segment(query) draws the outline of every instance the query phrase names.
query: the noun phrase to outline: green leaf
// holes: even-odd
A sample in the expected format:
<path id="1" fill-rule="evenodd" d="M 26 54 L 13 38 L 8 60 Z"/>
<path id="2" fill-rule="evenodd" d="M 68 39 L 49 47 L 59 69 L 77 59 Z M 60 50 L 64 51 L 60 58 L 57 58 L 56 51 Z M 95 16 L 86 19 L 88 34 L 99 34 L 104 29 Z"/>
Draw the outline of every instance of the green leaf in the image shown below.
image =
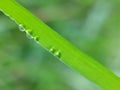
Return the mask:
<path id="1" fill-rule="evenodd" d="M 95 60 L 89 56 L 85 54 L 77 48 L 75 47 L 61 36 L 56 32 L 53 30 L 39 19 L 37 18 L 27 10 L 23 7 L 13 0 L 0 0 L 0 10 L 2 11 L 19 25 L 22 30 L 25 30 L 26 34 L 27 34 L 33 38 L 34 38 L 37 43 L 41 44 L 44 48 L 50 52 L 64 63 L 71 67 L 83 75 L 90 80 L 94 82 L 102 87 L 106 90 L 119 90 L 120 88 L 120 82 L 119 78 L 103 66 L 100 64 Z"/>

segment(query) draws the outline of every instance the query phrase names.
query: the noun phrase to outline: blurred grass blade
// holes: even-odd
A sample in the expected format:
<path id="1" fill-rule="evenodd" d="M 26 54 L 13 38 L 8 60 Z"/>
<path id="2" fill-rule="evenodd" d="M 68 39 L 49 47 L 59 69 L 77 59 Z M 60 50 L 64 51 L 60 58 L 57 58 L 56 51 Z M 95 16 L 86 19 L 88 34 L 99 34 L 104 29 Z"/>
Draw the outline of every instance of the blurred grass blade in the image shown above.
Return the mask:
<path id="1" fill-rule="evenodd" d="M 13 0 L 0 0 L 0 10 L 2 11 L 13 20 L 21 27 L 25 30 L 26 34 L 27 34 L 33 38 L 44 47 L 44 48 L 53 53 L 53 55 L 58 57 L 61 61 L 73 68 L 77 71 L 79 72 L 87 78 L 92 81 L 104 88 L 106 90 L 120 90 L 120 82 L 119 78 L 103 66 L 96 61 L 90 57 L 83 53 L 75 47 L 72 45 L 66 40 L 57 33 L 54 31 L 40 20 L 33 15 L 23 7 Z"/>

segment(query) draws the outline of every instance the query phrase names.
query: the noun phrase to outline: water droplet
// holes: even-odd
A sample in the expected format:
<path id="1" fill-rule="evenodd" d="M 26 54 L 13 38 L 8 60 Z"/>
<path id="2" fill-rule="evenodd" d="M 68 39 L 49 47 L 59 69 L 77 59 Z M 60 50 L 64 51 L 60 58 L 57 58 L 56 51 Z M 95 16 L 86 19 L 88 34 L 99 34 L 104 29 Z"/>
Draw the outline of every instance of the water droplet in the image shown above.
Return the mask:
<path id="1" fill-rule="evenodd" d="M 53 53 L 54 53 L 55 49 L 54 51 L 54 48 L 50 48 L 49 51 Z"/>
<path id="2" fill-rule="evenodd" d="M 39 37 L 34 37 L 34 40 L 37 41 L 35 42 L 39 44 Z"/>
<path id="3" fill-rule="evenodd" d="M 25 29 L 23 25 L 21 23 L 19 26 L 19 30 L 23 32 L 25 31 Z"/>
<path id="4" fill-rule="evenodd" d="M 57 51 L 54 47 L 52 47 L 48 50 L 51 52 L 56 56 L 60 58 L 61 57 L 61 53 L 58 49 Z"/>
<path id="5" fill-rule="evenodd" d="M 60 51 L 57 51 L 53 54 L 55 54 L 55 56 L 59 57 L 60 59 L 61 55 Z"/>
<path id="6" fill-rule="evenodd" d="M 28 32 L 31 36 L 33 34 L 31 29 L 27 29 L 26 32 L 27 34 Z"/>
<path id="7" fill-rule="evenodd" d="M 39 37 L 37 37 L 33 38 L 37 41 L 39 41 Z"/>
<path id="8" fill-rule="evenodd" d="M 32 39 L 33 37 L 30 33 L 26 32 L 26 35 L 28 39 Z"/>
<path id="9" fill-rule="evenodd" d="M 33 39 L 32 33 L 33 34 L 31 29 L 27 29 L 26 31 L 26 35 L 28 39 Z"/>

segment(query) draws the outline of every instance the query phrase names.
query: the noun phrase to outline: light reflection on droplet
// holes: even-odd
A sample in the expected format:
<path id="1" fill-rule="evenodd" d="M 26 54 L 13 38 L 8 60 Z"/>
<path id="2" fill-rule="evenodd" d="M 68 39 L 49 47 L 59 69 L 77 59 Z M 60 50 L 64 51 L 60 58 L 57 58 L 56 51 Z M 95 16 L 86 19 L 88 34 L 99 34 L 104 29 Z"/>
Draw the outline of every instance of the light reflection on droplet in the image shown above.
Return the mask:
<path id="1" fill-rule="evenodd" d="M 60 50 L 58 50 L 52 47 L 52 48 L 49 49 L 49 51 L 59 58 L 61 58 L 61 54 Z"/>
<path id="2" fill-rule="evenodd" d="M 54 48 L 50 48 L 49 51 L 53 53 L 54 53 L 55 49 L 54 51 Z"/>
<path id="3" fill-rule="evenodd" d="M 19 30 L 23 32 L 25 31 L 25 29 L 23 25 L 21 23 L 19 26 Z"/>
<path id="4" fill-rule="evenodd" d="M 33 39 L 33 37 L 30 33 L 26 32 L 26 35 L 28 39 Z"/>
<path id="5" fill-rule="evenodd" d="M 53 54 L 55 54 L 55 56 L 59 57 L 60 59 L 61 55 L 60 51 L 57 51 Z"/>

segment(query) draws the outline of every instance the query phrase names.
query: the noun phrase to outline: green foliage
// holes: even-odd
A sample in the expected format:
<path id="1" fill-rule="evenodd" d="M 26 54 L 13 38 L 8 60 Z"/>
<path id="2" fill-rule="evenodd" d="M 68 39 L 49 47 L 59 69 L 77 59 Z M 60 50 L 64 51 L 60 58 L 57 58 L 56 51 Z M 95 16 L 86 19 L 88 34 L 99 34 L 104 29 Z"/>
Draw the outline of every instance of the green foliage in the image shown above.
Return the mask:
<path id="1" fill-rule="evenodd" d="M 87 77 L 92 80 L 101 85 L 105 88 L 109 90 L 112 90 L 116 88 L 116 90 L 117 90 L 117 86 L 119 86 L 119 82 L 118 78 L 111 73 L 103 67 L 89 57 L 85 55 L 72 46 L 62 38 L 61 40 L 61 38 L 58 34 L 54 32 L 47 26 L 43 23 L 37 19 L 32 15 L 28 12 L 23 10 L 17 6 L 15 6 L 14 3 L 10 3 L 12 2 L 7 0 L 3 0 L 4 4 L 2 3 L 1 2 L 0 6 L 5 13 L 9 15 L 10 15 L 10 17 L 14 18 L 18 24 L 23 26 L 28 32 L 29 33 L 37 40 L 39 39 L 39 42 L 46 48 L 51 50 L 49 51 L 54 51 L 54 49 L 59 49 L 60 51 L 56 53 L 54 54 L 60 57 L 63 61 L 75 68 Z M 24 51 L 28 51 L 24 48 L 22 49 L 24 50 L 23 57 L 25 57 L 26 56 Z M 6 7 L 5 3 L 7 3 L 8 6 Z M 26 46 L 27 48 L 31 48 L 27 45 Z M 102 79 L 103 80 L 105 80 L 103 81 L 107 83 L 103 83 Z M 33 18 L 32 20 L 28 20 L 31 18 Z M 89 25 L 85 25 L 86 28 Z M 16 8 L 17 9 L 14 9 L 14 5 Z M 70 29 L 70 27 L 66 27 L 69 29 Z M 60 43 L 64 43 L 64 47 L 63 44 Z M 79 60 L 76 58 L 80 58 Z M 60 23 L 56 24 L 59 25 L 59 24 Z M 76 45 L 78 45 L 77 42 Z M 29 51 L 27 52 L 32 52 L 30 51 Z M 12 4 L 13 6 L 11 7 Z M 86 44 L 85 41 L 84 43 Z M 64 29 L 66 30 L 66 28 Z M 95 69 L 94 67 L 95 65 Z M 114 78 L 115 76 L 115 80 Z M 100 77 L 100 81 L 99 79 Z M 10 10 L 7 10 L 8 9 Z M 34 20 L 35 19 L 37 20 Z M 59 53 L 60 52 L 60 55 Z"/>

